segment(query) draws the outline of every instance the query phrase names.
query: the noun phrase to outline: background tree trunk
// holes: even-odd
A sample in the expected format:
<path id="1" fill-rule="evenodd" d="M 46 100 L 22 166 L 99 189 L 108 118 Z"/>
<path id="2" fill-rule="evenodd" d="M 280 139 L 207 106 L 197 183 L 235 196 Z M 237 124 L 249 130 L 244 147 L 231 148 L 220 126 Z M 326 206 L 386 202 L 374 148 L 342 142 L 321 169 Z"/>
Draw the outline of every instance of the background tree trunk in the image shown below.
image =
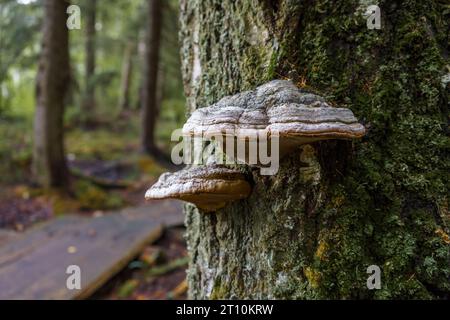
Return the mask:
<path id="1" fill-rule="evenodd" d="M 64 100 L 70 78 L 68 39 L 68 30 L 66 25 L 68 1 L 54 0 L 44 0 L 45 12 L 43 23 L 43 31 L 42 48 L 37 78 L 36 95 L 36 107 L 34 129 L 33 171 L 36 181 L 46 187 L 66 187 L 68 180 L 68 172 L 64 155 L 63 128 Z"/>
<path id="2" fill-rule="evenodd" d="M 95 107 L 95 88 L 94 79 L 96 63 L 96 22 L 97 0 L 88 0 L 86 3 L 86 18 L 85 35 L 86 39 L 85 46 L 85 93 L 83 103 L 83 114 L 87 115 L 91 113 Z"/>
<path id="3" fill-rule="evenodd" d="M 120 106 L 121 110 L 126 110 L 130 108 L 130 90 L 132 73 L 133 65 L 133 55 L 135 44 L 133 41 L 129 41 L 126 46 L 124 54 L 122 70 L 121 92 L 120 99 Z"/>
<path id="4" fill-rule="evenodd" d="M 144 71 L 142 93 L 142 107 L 141 105 L 142 115 L 141 144 L 143 152 L 150 154 L 157 154 L 159 153 L 155 143 L 154 130 L 155 132 L 155 123 L 158 115 L 157 104 L 159 54 L 161 31 L 162 9 L 160 0 L 148 0 L 148 14 L 147 19 L 146 42 L 144 61 Z"/>
<path id="5" fill-rule="evenodd" d="M 215 214 L 201 214 L 192 206 L 186 206 L 187 240 L 191 258 L 188 274 L 190 298 L 448 298 L 450 291 L 450 250 L 448 201 L 448 155 L 445 151 L 448 96 L 442 77 L 446 72 L 449 19 L 444 19 L 444 2 L 423 0 L 411 1 L 376 1 L 381 8 L 382 30 L 367 30 L 364 2 L 353 0 L 330 1 L 252 0 L 247 1 L 221 0 L 181 0 L 181 30 L 183 75 L 189 111 L 211 104 L 226 95 L 250 89 L 271 79 L 289 78 L 316 90 L 337 105 L 350 108 L 369 130 L 367 136 L 359 142 L 332 141 L 306 145 L 281 161 L 279 174 L 269 177 L 260 177 L 257 170 L 248 169 L 255 188 L 249 199 L 231 205 Z M 381 290 L 367 290 L 367 267 L 374 264 L 381 267 Z"/>
<path id="6" fill-rule="evenodd" d="M 160 112 L 161 111 L 164 98 L 164 90 L 165 76 L 165 72 L 164 68 L 160 62 L 160 66 L 158 70 L 158 78 L 156 98 L 156 111 L 158 116 Z"/>

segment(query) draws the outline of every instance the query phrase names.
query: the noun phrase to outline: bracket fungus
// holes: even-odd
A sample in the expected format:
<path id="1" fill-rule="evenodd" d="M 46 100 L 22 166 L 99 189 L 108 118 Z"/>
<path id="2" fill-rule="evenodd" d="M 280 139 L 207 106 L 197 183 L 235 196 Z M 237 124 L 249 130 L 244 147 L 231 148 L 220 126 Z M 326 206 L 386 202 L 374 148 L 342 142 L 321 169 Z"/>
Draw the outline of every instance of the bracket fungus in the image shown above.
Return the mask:
<path id="1" fill-rule="evenodd" d="M 213 105 L 198 109 L 194 112 L 183 127 L 183 136 L 214 140 L 220 137 L 224 142 L 224 137 L 231 136 L 237 141 L 241 140 L 248 141 L 253 137 L 276 136 L 279 144 L 279 156 L 284 155 L 300 145 L 327 139 L 350 139 L 361 138 L 365 133 L 365 127 L 358 122 L 351 110 L 344 108 L 338 108 L 330 106 L 323 97 L 317 95 L 298 88 L 289 80 L 274 80 L 258 87 L 252 91 L 248 91 L 225 97 Z M 224 143 L 222 142 L 223 150 L 227 153 Z"/>
<path id="2" fill-rule="evenodd" d="M 211 212 L 226 206 L 228 202 L 246 198 L 250 195 L 252 188 L 242 172 L 238 170 L 229 168 L 222 165 L 213 164 L 197 167 L 193 167 L 172 173 L 164 173 L 154 185 L 146 192 L 145 197 L 147 200 L 156 199 L 164 199 L 168 198 L 177 199 L 193 203 L 199 208 L 206 212 Z"/>

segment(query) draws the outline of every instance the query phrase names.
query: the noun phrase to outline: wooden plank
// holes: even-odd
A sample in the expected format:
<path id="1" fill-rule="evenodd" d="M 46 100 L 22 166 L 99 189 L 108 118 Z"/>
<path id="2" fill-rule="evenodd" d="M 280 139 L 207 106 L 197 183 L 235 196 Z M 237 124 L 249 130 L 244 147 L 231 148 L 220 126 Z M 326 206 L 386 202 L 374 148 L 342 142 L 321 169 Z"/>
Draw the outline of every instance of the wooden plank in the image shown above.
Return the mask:
<path id="1" fill-rule="evenodd" d="M 102 216 L 95 218 L 85 218 L 78 216 L 67 216 L 48 222 L 28 231 L 0 247 L 0 299 L 82 299 L 88 297 L 126 266 L 145 246 L 158 238 L 164 225 L 180 225 L 183 221 L 182 211 L 179 203 L 171 201 L 165 201 Z M 78 265 L 81 270 L 81 290 L 69 290 L 66 286 L 67 277 L 66 270 L 69 265 Z"/>
<path id="2" fill-rule="evenodd" d="M 16 232 L 7 230 L 0 230 L 0 247 L 9 242 L 14 240 L 18 235 Z"/>

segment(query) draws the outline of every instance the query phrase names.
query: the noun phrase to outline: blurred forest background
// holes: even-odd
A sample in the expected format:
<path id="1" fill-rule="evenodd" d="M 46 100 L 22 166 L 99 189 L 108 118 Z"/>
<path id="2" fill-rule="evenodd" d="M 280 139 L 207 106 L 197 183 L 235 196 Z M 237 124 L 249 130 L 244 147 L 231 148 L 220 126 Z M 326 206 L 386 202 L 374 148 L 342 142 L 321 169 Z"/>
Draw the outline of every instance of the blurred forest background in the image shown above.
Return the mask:
<path id="1" fill-rule="evenodd" d="M 77 0 L 69 3 L 81 7 L 81 29 L 65 30 L 67 1 L 51 0 L 0 0 L 0 229 L 22 232 L 38 222 L 70 213 L 93 216 L 144 203 L 144 192 L 168 166 L 171 146 L 170 137 L 173 130 L 181 127 L 185 119 L 185 106 L 180 67 L 178 35 L 178 0 Z M 162 240 L 162 248 L 175 248 L 168 255 L 175 259 L 175 270 L 186 263 L 182 230 L 175 229 L 168 232 Z M 105 294 L 121 299 L 130 296 L 139 283 L 134 276 L 126 276 L 117 283 L 117 291 Z M 161 249 L 147 248 L 138 264 L 160 257 Z M 167 298 L 165 291 L 147 289 L 147 298 Z M 182 267 L 167 286 L 172 288 L 186 276 Z M 69 68 L 64 68 L 65 39 L 68 35 Z M 63 142 L 63 158 L 59 157 L 58 140 Z M 60 132 L 57 125 L 60 121 L 62 125 Z M 61 3 L 64 8 L 55 10 Z M 64 84 L 69 85 L 64 93 Z"/>
<path id="2" fill-rule="evenodd" d="M 142 141 L 146 125 L 142 121 L 142 94 L 145 83 L 145 71 L 147 22 L 151 20 L 147 0 L 113 0 L 103 1 L 81 0 L 76 3 L 81 9 L 81 29 L 69 30 L 70 74 L 70 84 L 65 97 L 64 130 L 65 153 L 71 176 L 68 191 L 51 188 L 53 183 L 39 183 L 43 180 L 32 175 L 33 149 L 33 125 L 36 106 L 36 82 L 39 58 L 42 50 L 42 26 L 45 14 L 42 0 L 0 0 L 0 167 L 0 197 L 9 201 L 0 199 L 0 227 L 17 223 L 20 230 L 27 221 L 17 221 L 21 205 L 26 212 L 39 210 L 30 210 L 27 205 L 51 205 L 52 215 L 77 210 L 97 210 L 112 209 L 131 204 L 144 198 L 142 191 L 162 171 L 161 164 L 170 152 L 170 133 L 184 122 L 184 101 L 180 71 L 178 36 L 178 4 L 176 0 L 160 2 L 161 7 L 159 57 L 157 68 L 156 104 L 157 110 L 153 115 L 156 125 L 154 141 Z M 156 143 L 161 153 L 146 150 L 145 145 Z M 125 191 L 131 191 L 133 195 L 124 195 Z M 89 24 L 94 25 L 94 30 L 89 29 Z"/>

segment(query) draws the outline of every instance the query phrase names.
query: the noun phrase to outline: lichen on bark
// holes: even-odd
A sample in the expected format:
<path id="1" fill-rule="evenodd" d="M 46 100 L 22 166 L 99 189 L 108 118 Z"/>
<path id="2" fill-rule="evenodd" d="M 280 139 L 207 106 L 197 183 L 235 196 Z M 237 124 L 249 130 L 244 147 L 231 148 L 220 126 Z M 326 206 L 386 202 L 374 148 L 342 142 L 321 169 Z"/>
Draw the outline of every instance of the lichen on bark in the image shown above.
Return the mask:
<path id="1" fill-rule="evenodd" d="M 250 198 L 231 205 L 212 215 L 200 214 L 192 205 L 186 208 L 187 241 L 191 258 L 188 275 L 190 297 L 200 299 L 233 298 L 376 298 L 448 298 L 450 291 L 450 253 L 448 199 L 449 176 L 447 122 L 449 86 L 441 81 L 448 72 L 448 6 L 437 0 L 378 1 L 382 15 L 382 30 L 368 30 L 360 9 L 363 3 L 355 0 L 329 1 L 252 0 L 246 1 L 216 0 L 181 0 L 181 30 L 183 73 L 188 104 L 188 112 L 215 102 L 224 96 L 253 88 L 271 79 L 288 78 L 325 96 L 336 105 L 349 108 L 365 123 L 369 134 L 360 142 L 324 142 L 304 146 L 284 159 L 276 176 L 260 177 L 257 170 L 246 168 L 254 183 L 254 191 Z M 382 271 L 382 289 L 367 290 L 367 266 L 378 264 Z"/>

